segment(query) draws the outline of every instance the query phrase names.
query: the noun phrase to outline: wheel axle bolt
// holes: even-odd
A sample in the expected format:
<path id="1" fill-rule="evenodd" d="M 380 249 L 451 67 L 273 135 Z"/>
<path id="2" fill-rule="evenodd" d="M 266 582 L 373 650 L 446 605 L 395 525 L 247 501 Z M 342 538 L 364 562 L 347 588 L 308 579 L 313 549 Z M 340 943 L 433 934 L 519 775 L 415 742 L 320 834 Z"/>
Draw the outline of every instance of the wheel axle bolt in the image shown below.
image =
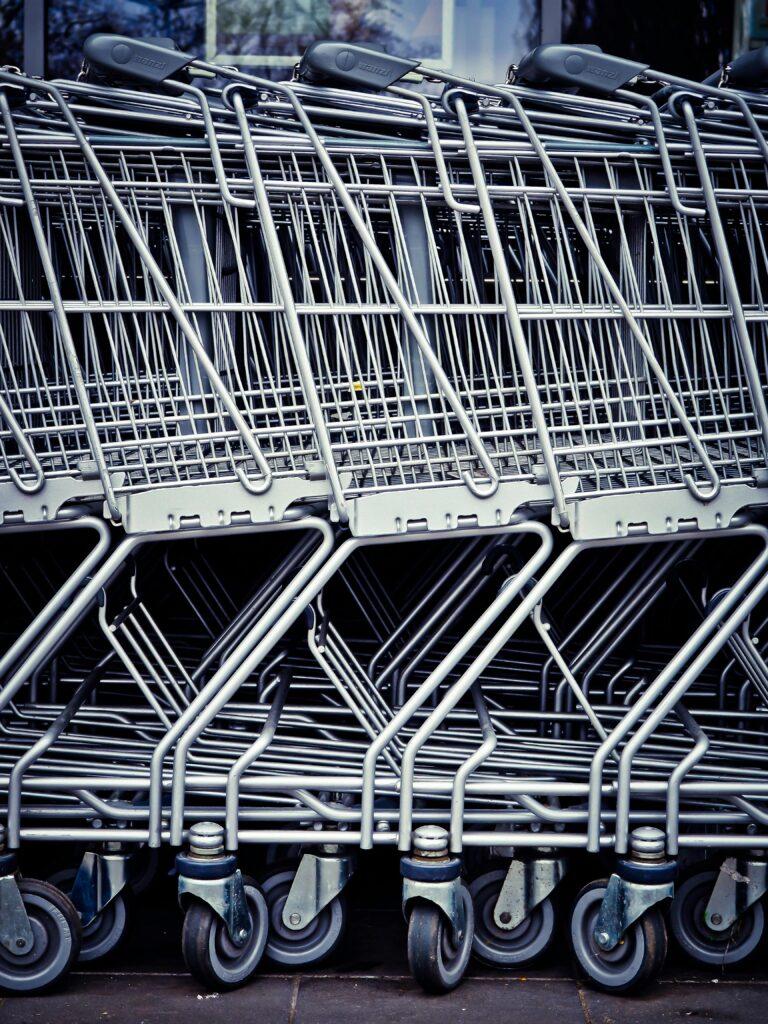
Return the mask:
<path id="1" fill-rule="evenodd" d="M 25 945 L 25 940 L 22 938 L 18 938 L 16 941 L 16 947 L 22 949 Z"/>
<path id="2" fill-rule="evenodd" d="M 610 937 L 608 933 L 604 932 L 600 932 L 595 936 L 597 944 L 601 947 L 606 947 L 610 941 Z"/>
<path id="3" fill-rule="evenodd" d="M 242 942 L 246 939 L 248 934 L 246 928 L 245 930 L 244 928 L 239 930 L 238 935 L 239 938 Z"/>
<path id="4" fill-rule="evenodd" d="M 711 916 L 711 920 L 712 924 L 716 925 L 720 925 L 722 922 L 722 917 L 720 914 L 716 913 Z"/>
<path id="5" fill-rule="evenodd" d="M 301 915 L 295 912 L 289 915 L 289 919 L 290 923 L 295 926 L 299 925 L 301 921 Z"/>
<path id="6" fill-rule="evenodd" d="M 504 911 L 499 916 L 499 921 L 503 924 L 508 924 L 511 920 L 511 913 Z"/>

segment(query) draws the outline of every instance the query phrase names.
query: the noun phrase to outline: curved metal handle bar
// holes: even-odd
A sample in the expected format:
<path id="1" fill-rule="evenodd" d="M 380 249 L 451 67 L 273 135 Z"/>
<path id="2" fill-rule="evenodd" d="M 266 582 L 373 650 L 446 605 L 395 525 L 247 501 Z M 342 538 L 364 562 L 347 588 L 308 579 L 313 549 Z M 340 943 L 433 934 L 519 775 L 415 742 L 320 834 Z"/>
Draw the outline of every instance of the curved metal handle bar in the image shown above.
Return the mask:
<path id="1" fill-rule="evenodd" d="M 232 82 L 223 92 L 224 101 L 231 104 L 237 118 L 241 133 L 246 161 L 251 177 L 262 226 L 270 258 L 271 269 L 281 297 L 288 332 L 317 442 L 341 522 L 348 523 L 349 515 L 321 403 L 319 399 L 302 327 L 296 309 L 291 283 L 276 228 L 242 98 L 238 91 L 243 86 Z"/>
<path id="2" fill-rule="evenodd" d="M 235 197 L 230 190 L 219 146 L 214 122 L 206 95 L 202 90 L 190 84 L 169 79 L 163 84 L 181 93 L 186 93 L 194 97 L 195 101 L 199 104 L 210 148 L 210 154 L 218 186 L 226 203 L 235 208 L 253 209 L 257 206 L 256 200 L 252 199 Z"/>
<path id="3" fill-rule="evenodd" d="M 44 524 L 41 529 L 48 531 L 57 531 L 73 529 L 90 529 L 96 533 L 96 543 L 72 573 L 7 650 L 0 657 L 0 679 L 7 680 L 14 666 L 33 644 L 39 644 L 44 632 L 59 611 L 84 583 L 108 554 L 112 541 L 111 531 L 106 519 L 88 515 L 79 518 L 68 508 L 65 514 L 59 513 L 57 518 Z M 3 532 L 34 532 L 42 527 L 38 523 L 14 526 L 3 525 Z M 4 690 L 0 687 L 0 711 L 5 705 Z"/>
<path id="4" fill-rule="evenodd" d="M 279 672 L 277 688 L 270 709 L 262 726 L 260 734 L 235 762 L 228 773 L 225 790 L 225 816 L 226 848 L 229 852 L 238 848 L 238 816 L 240 800 L 240 780 L 245 771 L 254 764 L 271 743 L 277 730 L 288 693 L 292 677 L 290 669 L 283 666 Z"/>
<path id="5" fill-rule="evenodd" d="M 743 94 L 725 89 L 708 86 L 702 83 L 696 83 L 679 77 L 648 70 L 645 77 L 655 77 L 661 82 L 680 87 L 681 92 L 687 92 L 697 97 L 704 96 L 712 97 L 721 102 L 725 100 L 733 103 L 738 108 L 749 128 L 765 160 L 768 164 L 768 141 L 757 123 Z"/>
<path id="6" fill-rule="evenodd" d="M 451 800 L 450 827 L 450 849 L 452 853 L 461 853 L 463 842 L 463 834 L 466 786 L 469 776 L 487 760 L 495 750 L 498 742 L 479 680 L 475 680 L 470 690 L 481 733 L 481 745 L 460 764 L 456 772 Z"/>
<path id="7" fill-rule="evenodd" d="M 519 531 L 529 530 L 537 534 L 541 543 L 518 572 L 497 595 L 461 639 L 422 683 L 398 712 L 393 715 L 388 726 L 366 752 L 364 766 L 372 765 L 384 739 L 395 729 L 401 730 L 471 649 L 476 650 L 488 633 L 493 633 L 458 679 L 452 680 L 432 711 L 409 739 L 402 758 L 400 789 L 400 814 L 399 849 L 409 849 L 412 822 L 416 759 L 425 744 L 491 663 L 500 648 L 495 646 L 503 630 L 497 630 L 496 622 L 514 601 L 520 610 L 531 600 L 531 591 L 524 595 L 522 591 L 548 559 L 553 547 L 552 534 L 537 522 L 520 523 Z M 373 808 L 370 796 L 364 787 L 361 803 L 361 849 L 371 848 L 365 843 L 372 841 Z"/>
<path id="8" fill-rule="evenodd" d="M 534 423 L 549 481 L 553 492 L 554 510 L 561 528 L 568 528 L 569 518 L 565 503 L 565 497 L 529 350 L 522 326 L 489 190 L 472 131 L 466 106 L 462 97 L 457 95 L 455 101 L 455 107 L 480 205 L 495 268 L 498 285 L 503 301 L 517 359 L 523 378 Z"/>
<path id="9" fill-rule="evenodd" d="M 103 490 L 110 516 L 114 522 L 119 523 L 122 517 L 118 507 L 94 416 L 90 404 L 74 341 L 65 310 L 58 279 L 49 248 L 40 212 L 25 165 L 22 151 L 16 134 L 11 111 L 5 91 L 0 87 L 0 115 L 5 127 L 9 145 L 18 174 L 45 278 L 50 294 L 65 356 L 83 419 L 86 432 Z M 0 83 L 16 85 L 23 81 L 38 90 L 48 91 L 64 107 L 64 102 L 57 90 L 45 83 L 0 70 Z"/>
<path id="10" fill-rule="evenodd" d="M 21 81 L 28 83 L 37 90 L 47 92 L 60 109 L 86 160 L 114 209 L 159 292 L 165 300 L 185 339 L 209 378 L 218 396 L 235 425 L 249 453 L 256 463 L 262 476 L 261 481 L 251 481 L 240 466 L 233 468 L 244 488 L 250 493 L 256 495 L 265 493 L 272 484 L 272 472 L 244 417 L 224 385 L 213 363 L 200 341 L 190 321 L 115 189 L 94 151 L 57 88 L 49 83 L 21 77 Z M 110 481 L 109 492 L 118 520 L 121 516 L 115 504 Z M 11 76 L 0 72 L 0 81 L 17 81 Z M 100 444 L 95 434 L 100 456 Z M 3 104 L 7 108 L 7 101 L 2 97 Z M 104 463 L 104 474 L 108 472 Z"/>
<path id="11" fill-rule="evenodd" d="M 196 66 L 222 73 L 254 91 L 267 89 L 286 97 L 298 118 L 345 210 L 388 291 L 392 297 L 407 325 L 409 330 L 467 438 L 468 443 L 474 452 L 487 476 L 486 480 L 477 481 L 466 471 L 461 477 L 472 493 L 481 498 L 491 497 L 499 489 L 499 477 L 482 440 L 466 412 L 438 357 L 402 291 L 333 162 L 294 91 L 288 85 L 263 80 L 228 69 L 216 68 L 203 62 L 195 62 Z"/>
<path id="12" fill-rule="evenodd" d="M 33 448 L 4 397 L 0 394 L 0 415 L 6 422 L 13 436 L 35 475 L 35 479 L 30 484 L 23 480 L 16 469 L 10 466 L 6 452 L 3 450 L 2 457 L 10 478 L 17 488 L 25 494 L 33 494 L 39 492 L 45 484 L 45 477 L 43 469 Z"/>
<path id="13" fill-rule="evenodd" d="M 694 741 L 694 746 L 688 754 L 675 768 L 669 776 L 667 796 L 666 828 L 667 836 L 667 853 L 671 856 L 678 854 L 679 836 L 679 818 L 680 790 L 685 777 L 702 759 L 708 751 L 710 744 L 708 737 L 684 705 L 680 702 L 673 710 L 684 728 Z"/>
<path id="14" fill-rule="evenodd" d="M 680 400 L 671 385 L 648 340 L 639 326 L 570 195 L 518 98 L 511 91 L 470 82 L 444 72 L 430 71 L 430 75 L 465 89 L 470 89 L 480 94 L 498 97 L 513 109 L 562 203 L 570 217 L 595 266 L 621 312 L 635 341 L 643 353 L 649 368 L 656 378 L 667 401 L 681 425 L 689 442 L 700 459 L 711 488 L 707 491 L 689 474 L 682 475 L 686 486 L 696 499 L 704 503 L 714 500 L 720 490 L 721 482 L 701 440 L 696 433 Z"/>
<path id="15" fill-rule="evenodd" d="M 302 595 L 311 582 L 321 578 L 324 569 L 331 563 L 336 541 L 334 530 L 326 519 L 285 519 L 281 522 L 260 526 L 257 532 L 279 529 L 288 532 L 310 530 L 317 534 L 318 544 L 312 554 L 274 599 L 264 613 L 249 629 L 162 738 L 153 752 L 150 764 L 150 815 L 149 820 L 150 846 L 158 846 L 163 814 L 163 775 L 165 759 L 175 746 L 171 791 L 171 845 L 180 845 L 183 831 L 183 811 L 186 789 L 186 768 L 187 754 L 193 743 L 261 662 L 266 651 L 271 651 L 276 641 L 282 638 L 285 629 L 300 617 L 306 605 L 302 600 Z"/>
<path id="16" fill-rule="evenodd" d="M 446 165 L 441 142 L 430 101 L 425 95 L 397 86 L 389 86 L 386 91 L 405 98 L 418 102 L 422 109 L 430 143 L 434 156 L 439 180 L 444 199 L 449 207 L 456 212 L 474 214 L 481 213 L 480 205 L 469 203 L 463 203 L 455 199 L 451 191 L 452 184 L 449 178 Z"/>
<path id="17" fill-rule="evenodd" d="M 707 650 L 724 646 L 731 632 L 725 632 L 728 620 L 738 604 L 768 584 L 768 530 L 759 525 L 748 525 L 740 529 L 727 531 L 726 537 L 753 536 L 762 541 L 762 549 L 743 573 L 717 608 L 711 611 L 613 729 L 609 737 L 596 749 L 590 768 L 590 781 L 588 849 L 594 852 L 599 847 L 603 770 L 609 754 L 638 726 L 621 752 L 617 805 L 617 837 L 621 819 L 620 806 L 626 807 L 630 795 L 626 790 L 629 767 L 634 756 L 633 748 L 635 737 L 640 737 L 638 747 L 647 739 L 645 732 L 649 722 L 651 732 L 684 695 L 693 680 L 697 679 L 712 656 L 702 658 Z M 657 538 L 664 541 L 672 538 Z"/>
<path id="18" fill-rule="evenodd" d="M 685 206 L 680 199 L 675 180 L 670 156 L 663 125 L 657 104 L 649 97 L 633 93 L 626 90 L 617 90 L 614 95 L 628 102 L 636 105 L 648 111 L 654 130 L 658 150 L 667 187 L 673 206 L 677 212 L 684 216 L 698 217 L 706 215 L 706 209 Z"/>
<path id="19" fill-rule="evenodd" d="M 690 103 L 683 97 L 682 110 L 688 132 L 708 211 L 712 236 L 721 270 L 722 281 L 731 311 L 738 345 L 746 373 L 749 392 L 754 412 L 760 428 L 764 451 L 768 457 L 768 409 L 760 375 L 751 341 L 727 240 L 723 229 L 722 220 L 694 113 Z"/>

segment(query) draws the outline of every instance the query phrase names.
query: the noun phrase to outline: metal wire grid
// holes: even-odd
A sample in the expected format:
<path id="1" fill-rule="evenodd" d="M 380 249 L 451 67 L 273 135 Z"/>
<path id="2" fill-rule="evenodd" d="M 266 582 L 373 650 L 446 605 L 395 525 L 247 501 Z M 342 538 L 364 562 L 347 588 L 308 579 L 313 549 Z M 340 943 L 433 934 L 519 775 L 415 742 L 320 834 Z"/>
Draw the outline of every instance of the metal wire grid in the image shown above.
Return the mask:
<path id="1" fill-rule="evenodd" d="M 332 450 L 347 496 L 462 485 L 465 471 L 479 472 L 477 458 L 317 161 L 303 146 L 297 152 L 258 155 Z M 493 154 L 482 159 L 559 472 L 570 495 L 678 488 L 701 466 L 537 161 Z M 29 155 L 30 169 L 79 343 L 91 402 L 117 492 L 233 478 L 238 465 L 254 470 L 202 366 L 180 341 L 178 327 L 133 251 L 107 199 L 74 152 L 63 147 L 52 153 Z M 318 465 L 311 421 L 293 357 L 256 213 L 222 201 L 207 155 L 194 149 L 171 154 L 106 148 L 100 159 L 214 361 L 223 385 L 237 397 L 275 474 L 310 474 Z M 739 354 L 729 335 L 729 309 L 705 220 L 691 220 L 670 209 L 657 161 L 643 154 L 558 156 L 558 171 L 571 193 L 723 482 L 750 483 L 764 458 Z M 363 155 L 335 153 L 336 165 L 476 429 L 502 482 L 543 480 L 541 457 L 481 219 L 447 210 L 436 182 L 434 160 L 423 153 Z M 50 472 L 63 474 L 89 461 L 82 433 L 39 422 L 66 393 L 65 411 L 77 422 L 63 358 L 54 359 L 53 381 L 30 349 L 55 349 L 55 337 L 43 347 L 31 325 L 46 297 L 31 300 L 15 268 L 5 307 L 4 353 L 11 395 L 20 389 L 20 418 L 46 448 Z M 767 192 L 763 164 L 743 157 L 720 159 L 713 175 L 761 368 L 765 357 L 763 209 Z M 5 205 L 3 235 L 11 266 L 17 268 L 25 214 Z M 238 155 L 225 152 L 232 195 L 248 190 Z M 696 172 L 681 162 L 675 167 L 681 196 L 696 188 Z M 453 157 L 448 166 L 458 193 L 467 178 L 466 164 Z"/>

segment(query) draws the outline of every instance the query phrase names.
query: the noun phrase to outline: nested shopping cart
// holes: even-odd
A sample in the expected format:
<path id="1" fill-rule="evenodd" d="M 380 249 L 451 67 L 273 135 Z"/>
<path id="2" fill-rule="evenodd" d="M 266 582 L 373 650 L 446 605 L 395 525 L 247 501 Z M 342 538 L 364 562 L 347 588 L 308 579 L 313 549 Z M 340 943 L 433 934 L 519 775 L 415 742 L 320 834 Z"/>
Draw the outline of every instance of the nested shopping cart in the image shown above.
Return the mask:
<path id="1" fill-rule="evenodd" d="M 5 520 L 35 523 L 94 500 L 117 525 L 113 549 L 70 602 L 56 595 L 23 634 L 26 647 L 3 690 L 9 847 L 25 839 L 88 839 L 98 818 L 102 842 L 66 880 L 86 928 L 86 957 L 120 941 L 132 846 L 190 845 L 179 861 L 187 963 L 210 985 L 238 985 L 253 973 L 264 950 L 280 963 L 314 963 L 338 944 L 354 849 L 390 843 L 401 849 L 411 968 L 425 988 L 444 991 L 461 981 L 471 950 L 496 966 L 529 964 L 553 942 L 556 896 L 573 848 L 619 855 L 617 872 L 579 894 L 570 922 L 575 953 L 593 982 L 615 991 L 636 987 L 660 970 L 667 942 L 659 905 L 672 894 L 678 850 L 726 850 L 723 873 L 698 865 L 673 905 L 674 934 L 706 962 L 740 959 L 759 938 L 764 852 L 760 745 L 766 669 L 750 620 L 764 597 L 765 532 L 743 510 L 760 510 L 765 492 L 765 153 L 760 100 L 687 82 L 580 48 L 540 48 L 516 69 L 514 85 L 492 88 L 429 72 L 447 86 L 439 101 L 394 84 L 419 65 L 358 48 L 319 43 L 304 56 L 294 84 L 267 83 L 152 44 L 99 35 L 85 45 L 93 80 L 59 87 L 4 72 L 0 101 L 9 153 L 2 208 L 9 277 L 3 279 Z M 316 549 L 299 542 L 238 606 L 226 602 L 226 568 L 184 568 L 184 612 L 162 618 L 153 602 L 176 585 L 170 548 L 293 531 L 319 533 Z M 235 850 L 255 842 L 302 854 L 255 885 L 236 871 Z M 654 646 L 640 639 L 676 585 L 684 591 L 691 615 Z M 402 561 L 410 588 L 393 603 L 391 577 L 359 569 L 364 555 Z M 751 551 L 692 591 L 688 566 L 745 546 Z M 460 855 L 466 846 L 503 858 L 464 887 Z M 224 89 L 204 92 L 184 79 L 184 70 L 221 73 Z M 639 75 L 669 87 L 653 100 L 623 87 Z M 24 984 L 37 988 L 70 964 L 69 954 Z M 571 538 L 560 551 L 537 516 L 547 516 Z M 564 584 L 584 607 L 576 622 L 558 595 Z M 407 563 L 416 547 L 426 548 L 424 580 Z M 40 701 L 40 680 L 56 676 L 56 690 Z M 556 91 L 563 82 L 591 89 L 592 96 Z"/>

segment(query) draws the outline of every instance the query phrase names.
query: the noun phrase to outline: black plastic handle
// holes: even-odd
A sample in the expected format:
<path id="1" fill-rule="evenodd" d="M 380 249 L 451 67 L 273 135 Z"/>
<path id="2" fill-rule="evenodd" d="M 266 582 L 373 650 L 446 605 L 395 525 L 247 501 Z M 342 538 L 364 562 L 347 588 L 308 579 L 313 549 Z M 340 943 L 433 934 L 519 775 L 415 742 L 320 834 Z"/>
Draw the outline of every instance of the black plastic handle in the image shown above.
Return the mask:
<path id="1" fill-rule="evenodd" d="M 730 62 L 727 72 L 727 84 L 739 88 L 758 88 L 768 85 L 768 45 L 760 48 L 746 52 Z"/>
<path id="2" fill-rule="evenodd" d="M 159 84 L 177 73 L 195 60 L 194 56 L 145 40 L 137 40 L 118 35 L 100 33 L 92 35 L 85 41 L 83 52 L 88 63 L 112 77 L 155 84 Z"/>
<path id="3" fill-rule="evenodd" d="M 608 95 L 621 88 L 648 69 L 649 65 L 611 56 L 589 46 L 576 46 L 561 44 L 544 44 L 533 50 L 522 59 L 515 73 L 515 81 L 532 85 L 548 85 L 577 86 Z"/>
<path id="4" fill-rule="evenodd" d="M 723 73 L 721 68 L 718 71 L 713 73 L 703 80 L 702 80 L 701 84 L 708 87 L 719 87 Z"/>
<path id="5" fill-rule="evenodd" d="M 358 88 L 381 89 L 393 84 L 420 66 L 420 62 L 393 56 L 370 48 L 333 41 L 319 41 L 308 46 L 297 68 L 297 77 L 301 81 L 313 84 L 335 84 Z"/>

